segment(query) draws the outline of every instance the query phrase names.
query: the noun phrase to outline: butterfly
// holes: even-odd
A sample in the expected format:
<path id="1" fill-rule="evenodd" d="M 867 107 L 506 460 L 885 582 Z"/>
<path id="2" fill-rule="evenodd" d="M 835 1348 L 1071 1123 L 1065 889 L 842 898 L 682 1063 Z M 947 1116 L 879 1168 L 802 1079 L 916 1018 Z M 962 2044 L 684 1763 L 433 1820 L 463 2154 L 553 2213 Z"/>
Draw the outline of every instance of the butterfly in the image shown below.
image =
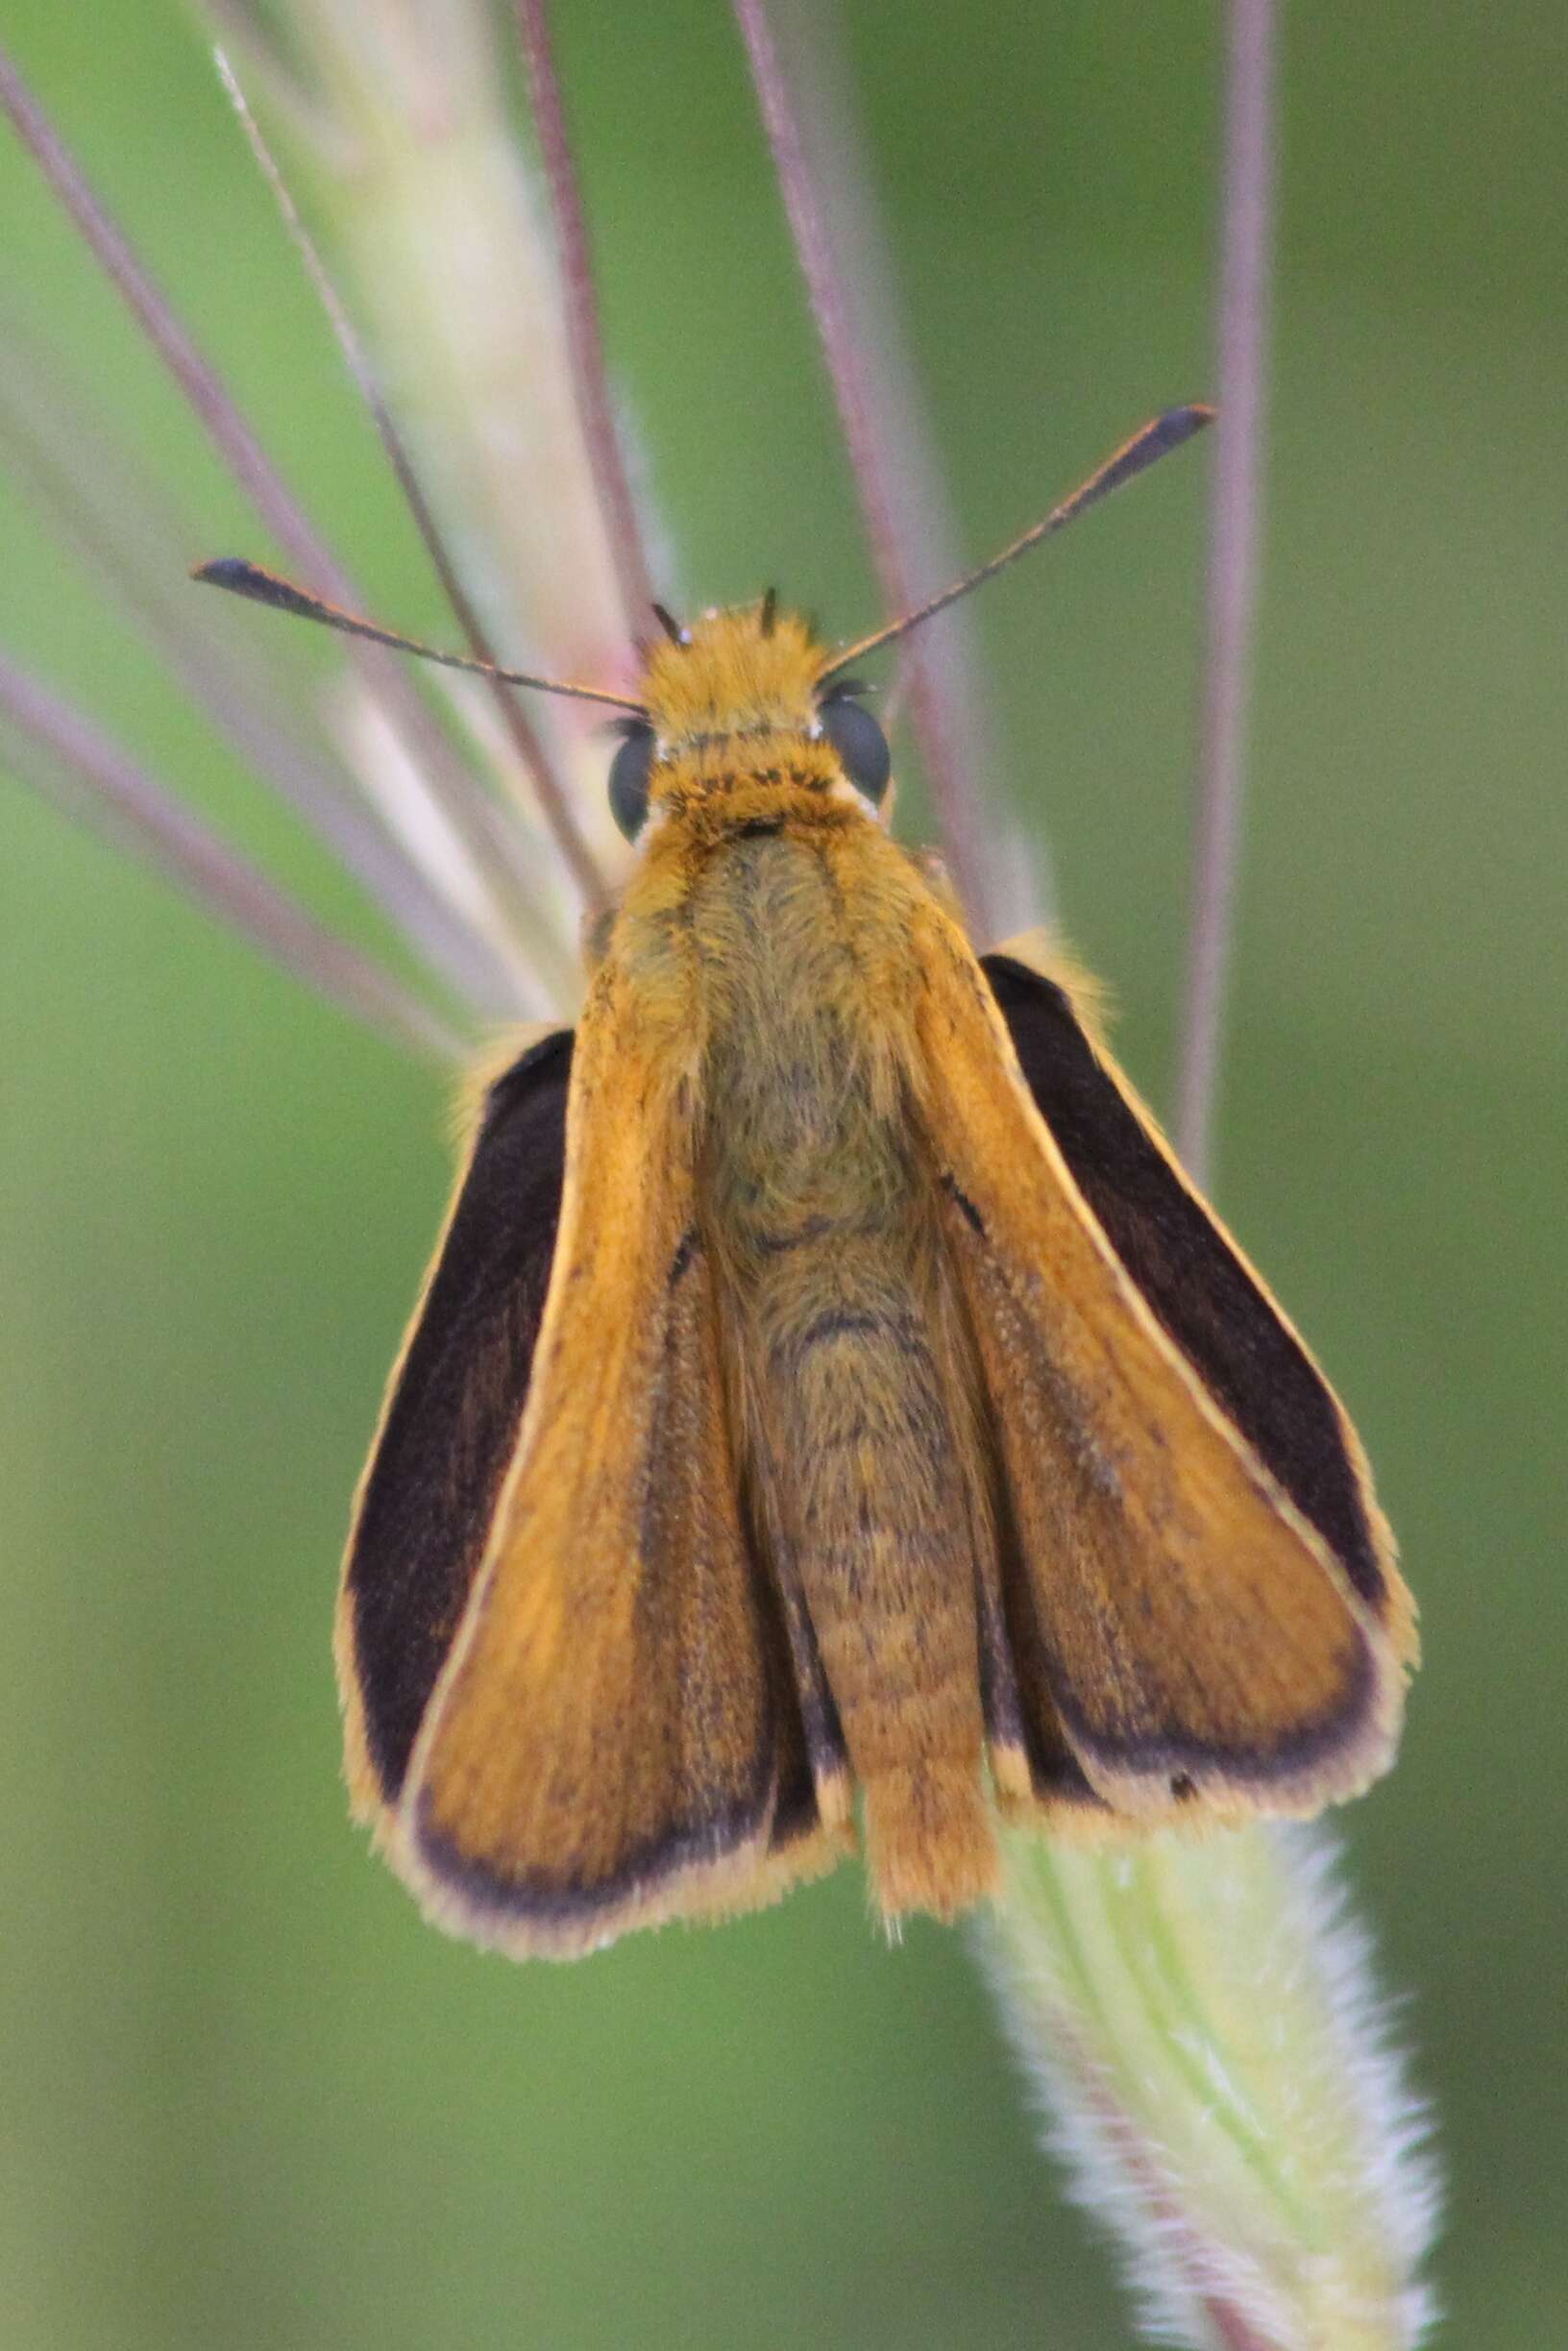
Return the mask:
<path id="1" fill-rule="evenodd" d="M 891 838 L 891 754 L 847 670 L 1195 429 L 1207 412 L 1175 410 L 1130 443 L 1042 526 L 920 612 L 838 652 L 773 599 L 665 627 L 645 652 L 609 769 L 610 806 L 638 856 L 618 905 L 598 930 L 580 1020 L 515 1042 L 477 1090 L 454 1197 L 359 1486 L 335 1636 L 352 1799 L 436 1922 L 514 1954 L 574 1955 L 674 1916 L 726 1916 L 763 1904 L 863 1845 L 874 1905 L 952 1917 L 998 1885 L 997 1817 L 1081 1840 L 1311 1812 L 1361 1791 L 1392 1759 L 1414 1647 L 1414 1612 L 1356 1433 L 1313 1357 L 1180 1165 L 1106 1047 L 1090 985 L 1041 937 L 977 955 L 939 866 Z M 264 600 L 390 637 L 233 561 L 206 574 Z"/>

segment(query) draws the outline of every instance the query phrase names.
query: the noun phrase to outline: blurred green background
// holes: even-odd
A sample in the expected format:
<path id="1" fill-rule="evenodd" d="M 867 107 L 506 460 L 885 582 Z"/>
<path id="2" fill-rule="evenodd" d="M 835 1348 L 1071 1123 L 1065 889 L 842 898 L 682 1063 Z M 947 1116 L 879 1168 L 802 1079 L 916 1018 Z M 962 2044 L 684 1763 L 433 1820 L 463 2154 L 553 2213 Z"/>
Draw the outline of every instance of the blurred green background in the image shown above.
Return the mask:
<path id="1" fill-rule="evenodd" d="M 355 2351 L 470 2344 L 1111 2346 L 1131 2337 L 1103 2252 L 1061 2204 L 961 1939 L 921 1925 L 893 1953 L 869 1930 L 854 1873 L 723 1932 L 635 1939 L 581 1967 L 515 1969 L 434 1935 L 345 1824 L 327 1629 L 346 1504 L 448 1182 L 442 1092 L 7 779 L 0 782 L 0 1525 L 7 1629 L 0 1644 L 0 2342 L 18 2351 Z M 1366 1435 L 1423 1609 L 1427 1653 L 1400 1770 L 1343 1823 L 1357 1889 L 1440 2118 L 1453 2211 L 1437 2272 L 1457 2346 L 1540 2351 L 1568 2317 L 1562 1441 L 1567 1104 L 1562 520 L 1568 28 L 1560 4 L 1325 0 L 1288 20 L 1266 582 L 1218 1198 L 1332 1367 Z M 1218 11 L 848 0 L 844 20 L 966 550 L 989 552 L 1155 405 L 1209 387 Z M 846 632 L 872 608 L 847 489 L 727 11 L 715 0 L 615 11 L 561 0 L 557 30 L 597 227 L 612 344 L 692 591 L 717 600 L 775 578 Z M 1183 914 L 1206 465 L 1176 463 L 977 606 L 1008 781 L 1052 845 L 1069 932 L 1115 989 L 1124 1058 L 1167 1101 Z M 6 37 L 332 533 L 394 612 L 429 600 L 405 527 L 184 12 L 169 0 L 86 10 L 8 0 Z M 75 692 L 329 911 L 336 888 L 17 504 L 5 504 L 0 638 Z M 8 138 L 0 140 L 0 278 L 212 525 L 197 554 L 233 537 L 234 497 Z"/>

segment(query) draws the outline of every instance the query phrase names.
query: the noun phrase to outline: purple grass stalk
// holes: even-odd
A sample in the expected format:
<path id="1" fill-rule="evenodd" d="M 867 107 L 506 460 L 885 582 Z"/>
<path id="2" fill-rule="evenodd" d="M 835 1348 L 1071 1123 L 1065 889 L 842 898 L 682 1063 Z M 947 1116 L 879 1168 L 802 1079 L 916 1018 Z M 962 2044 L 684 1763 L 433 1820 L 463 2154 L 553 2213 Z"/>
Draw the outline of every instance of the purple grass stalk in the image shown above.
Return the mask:
<path id="1" fill-rule="evenodd" d="M 851 322 L 852 308 L 835 250 L 822 190 L 804 135 L 801 114 L 763 0 L 733 0 L 799 264 L 845 433 L 879 586 L 890 613 L 905 612 L 919 600 L 904 510 L 904 484 L 895 482 L 887 451 L 894 437 Z M 992 889 L 985 848 L 986 823 L 972 776 L 960 755 L 960 732 L 951 699 L 939 682 L 929 649 L 918 640 L 905 649 L 911 710 L 925 765 L 943 847 L 955 887 L 978 934 L 991 936 Z"/>
<path id="2" fill-rule="evenodd" d="M 167 581 L 184 585 L 182 566 L 171 556 L 162 581 L 154 563 L 135 559 L 83 489 L 80 466 L 76 475 L 0 385 L 0 447 L 11 450 L 20 478 L 65 545 L 109 587 L 123 613 L 160 655 L 168 669 L 232 744 L 328 845 L 363 891 L 409 939 L 425 961 L 457 992 L 465 994 L 493 976 L 475 957 L 473 934 L 329 766 L 276 716 L 288 702 L 262 681 L 243 681 L 224 646 L 196 621 L 197 600 L 166 593 Z M 145 556 L 147 537 L 156 544 L 171 535 L 153 527 L 136 551 Z M 81 443 L 103 451 L 102 429 L 96 428 Z M 123 452 L 114 450 L 114 463 L 129 463 Z"/>
<path id="3" fill-rule="evenodd" d="M 104 585 L 120 619 L 142 634 L 181 683 L 258 768 L 270 788 L 287 796 L 293 772 L 310 770 L 304 813 L 314 817 L 314 802 L 351 804 L 349 781 L 321 763 L 287 718 L 287 670 L 263 654 L 274 640 L 213 626 L 213 602 L 187 594 L 186 556 L 190 527 L 148 476 L 109 417 L 24 351 L 15 321 L 0 303 L 0 344 L 7 357 L 0 378 L 0 451 L 9 460 L 21 489 L 87 574 Z"/>
<path id="4" fill-rule="evenodd" d="M 236 627 L 224 604 L 189 593 L 190 519 L 160 484 L 154 483 L 110 417 L 33 348 L 8 306 L 0 303 L 0 446 L 13 460 L 19 487 L 119 606 L 120 617 L 150 644 L 213 723 L 319 838 L 448 990 L 481 1012 L 512 1001 L 512 986 L 484 939 L 361 797 L 357 783 L 300 722 L 298 675 L 277 632 Z"/>
<path id="5" fill-rule="evenodd" d="M 323 595 L 352 602 L 352 587 L 277 473 L 212 366 L 202 355 L 142 267 L 125 235 L 111 219 L 7 55 L 0 50 L 0 100 L 17 135 L 164 365 L 270 532 Z"/>
<path id="6" fill-rule="evenodd" d="M 588 229 L 555 67 L 546 0 L 516 0 L 514 15 L 527 70 L 557 244 L 564 301 L 568 356 L 628 633 L 635 636 L 649 612 L 652 592 L 641 525 L 627 474 L 607 377 Z"/>
<path id="7" fill-rule="evenodd" d="M 1243 795 L 1246 716 L 1261 538 L 1260 519 L 1273 201 L 1274 0 L 1232 0 L 1229 8 L 1217 364 L 1219 409 L 1211 510 L 1207 632 L 1199 756 L 1199 784 L 1191 860 L 1189 929 L 1174 1135 L 1178 1152 L 1199 1185 L 1209 1182 L 1217 1097 L 1226 981 L 1231 946 Z"/>
<path id="8" fill-rule="evenodd" d="M 459 574 L 409 451 L 362 344 L 226 54 L 215 50 L 217 68 L 256 160 L 274 196 L 282 217 L 321 303 L 344 360 L 365 404 L 430 562 L 475 659 L 496 666 L 499 658 Z M 579 827 L 559 778 L 539 737 L 511 689 L 496 679 L 488 682 L 510 741 L 533 787 L 540 812 L 588 906 L 598 909 L 608 901 L 608 885 Z M 497 836 L 514 864 L 521 845 L 505 827 Z"/>
<path id="9" fill-rule="evenodd" d="M 1199 751 L 1199 791 L 1191 855 L 1188 937 L 1174 1126 L 1177 1152 L 1199 1186 L 1210 1183 L 1217 1105 L 1226 981 L 1233 931 L 1244 778 L 1244 733 L 1258 576 L 1268 286 L 1272 244 L 1274 37 L 1274 0 L 1231 0 L 1228 20 L 1217 372 L 1219 412 L 1212 495 L 1206 649 Z M 1244 2313 L 1211 2300 L 1204 2311 L 1224 2351 L 1266 2351 Z"/>
<path id="10" fill-rule="evenodd" d="M 314 920 L 297 903 L 211 832 L 179 798 L 152 778 L 81 714 L 0 654 L 0 715 L 86 789 L 78 813 L 106 812 L 116 838 L 284 969 L 378 1032 L 426 1057 L 450 1063 L 464 1051 L 458 1035 L 380 966 Z"/>
<path id="11" fill-rule="evenodd" d="M 422 869 L 338 782 L 325 764 L 282 728 L 251 689 L 239 683 L 225 652 L 209 653 L 199 633 L 138 586 L 125 609 L 133 624 L 161 654 L 168 668 L 233 746 L 325 843 L 364 894 L 404 935 L 434 977 L 456 997 L 478 1010 L 492 1004 L 506 982 L 485 943 L 429 883 Z M 0 446 L 11 445 L 25 492 L 29 487 L 63 541 L 113 589 L 127 584 L 132 576 L 92 518 L 68 508 L 38 458 L 21 447 L 18 430 L 0 420 Z"/>
<path id="12" fill-rule="evenodd" d="M 0 49 L 0 106 L 116 291 L 120 294 L 261 520 L 313 590 L 330 600 L 358 608 L 363 600 L 274 467 L 215 369 L 188 335 L 4 51 Z M 356 647 L 350 655 L 416 752 L 454 828 L 488 883 L 495 875 L 501 828 L 496 804 L 479 789 L 396 661 L 371 647 Z M 498 959 L 493 985 L 484 992 L 489 1009 L 503 1015 L 513 998 L 508 975 Z"/>

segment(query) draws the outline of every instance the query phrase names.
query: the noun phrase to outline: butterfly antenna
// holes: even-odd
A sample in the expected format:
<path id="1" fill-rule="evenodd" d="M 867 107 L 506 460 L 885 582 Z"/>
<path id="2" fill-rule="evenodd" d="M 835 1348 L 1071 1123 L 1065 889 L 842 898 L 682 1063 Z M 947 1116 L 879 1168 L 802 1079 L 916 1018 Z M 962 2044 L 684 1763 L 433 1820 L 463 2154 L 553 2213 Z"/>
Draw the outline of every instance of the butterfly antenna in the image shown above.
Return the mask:
<path id="1" fill-rule="evenodd" d="M 661 601 L 653 600 L 649 607 L 667 637 L 675 647 L 686 648 L 691 642 L 689 633 L 683 625 Z"/>
<path id="2" fill-rule="evenodd" d="M 1158 460 L 1182 445 L 1213 421 L 1215 411 L 1208 405 L 1193 404 L 1170 409 L 1147 424 L 1102 463 L 1066 501 L 992 557 L 915 610 L 857 641 L 836 655 L 821 675 L 820 683 L 901 637 L 966 596 Z"/>
<path id="3" fill-rule="evenodd" d="M 329 603 L 275 574 L 238 557 L 213 559 L 194 569 L 192 577 L 252 600 L 313 622 L 337 631 L 464 673 L 640 714 L 646 709 L 637 698 L 580 684 L 541 676 L 434 648 Z"/>

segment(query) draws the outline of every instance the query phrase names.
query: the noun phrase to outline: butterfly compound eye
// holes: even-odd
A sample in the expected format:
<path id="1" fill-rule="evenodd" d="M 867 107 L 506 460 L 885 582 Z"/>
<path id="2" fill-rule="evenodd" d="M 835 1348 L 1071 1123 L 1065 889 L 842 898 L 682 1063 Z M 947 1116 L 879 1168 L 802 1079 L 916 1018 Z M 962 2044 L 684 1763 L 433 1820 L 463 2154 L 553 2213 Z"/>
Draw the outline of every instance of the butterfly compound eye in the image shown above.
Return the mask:
<path id="1" fill-rule="evenodd" d="M 647 819 L 654 744 L 653 729 L 638 722 L 628 730 L 613 758 L 608 775 L 608 795 L 612 816 L 621 833 L 629 841 L 635 841 Z"/>
<path id="2" fill-rule="evenodd" d="M 847 777 L 854 787 L 874 804 L 879 804 L 886 793 L 891 775 L 891 752 L 884 733 L 871 714 L 855 700 L 830 696 L 821 706 L 819 716 L 823 735 L 840 757 Z"/>

